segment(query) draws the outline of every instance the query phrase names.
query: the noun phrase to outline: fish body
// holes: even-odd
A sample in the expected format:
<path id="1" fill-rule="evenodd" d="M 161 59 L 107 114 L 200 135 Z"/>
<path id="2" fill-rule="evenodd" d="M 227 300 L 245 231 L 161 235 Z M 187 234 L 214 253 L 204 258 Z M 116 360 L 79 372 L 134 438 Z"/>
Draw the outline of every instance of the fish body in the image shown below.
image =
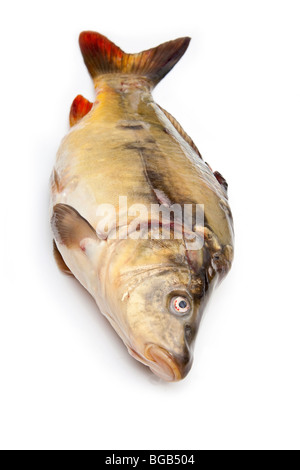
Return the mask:
<path id="1" fill-rule="evenodd" d="M 71 129 L 60 144 L 51 181 L 51 206 L 55 256 L 62 271 L 73 274 L 95 299 L 99 307 L 124 342 L 132 356 L 149 367 L 157 375 L 166 381 L 176 381 L 185 377 L 191 368 L 193 347 L 202 314 L 210 293 L 216 284 L 229 271 L 233 257 L 233 224 L 227 196 L 227 183 L 218 172 L 214 173 L 203 160 L 194 143 L 173 117 L 153 101 L 152 90 L 181 57 L 188 46 L 189 38 L 180 38 L 139 54 L 126 54 L 101 34 L 85 31 L 80 37 L 80 45 L 85 62 L 95 84 L 96 98 L 93 104 L 79 95 L 74 101 L 70 113 Z M 165 224 L 158 213 L 152 210 L 157 206 L 170 212 L 169 222 Z M 178 217 L 177 208 L 182 215 L 186 207 L 189 212 L 191 224 L 188 228 L 183 218 Z M 194 208 L 202 207 L 202 224 L 197 225 Z M 192 239 L 199 242 L 199 246 L 189 244 Z"/>

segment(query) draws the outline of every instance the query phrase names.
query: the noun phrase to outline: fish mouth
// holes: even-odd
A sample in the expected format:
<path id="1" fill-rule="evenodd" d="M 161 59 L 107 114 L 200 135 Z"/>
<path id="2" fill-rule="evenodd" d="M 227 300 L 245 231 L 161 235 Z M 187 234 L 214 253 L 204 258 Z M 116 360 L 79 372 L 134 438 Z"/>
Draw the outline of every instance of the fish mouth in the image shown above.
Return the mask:
<path id="1" fill-rule="evenodd" d="M 151 371 L 160 378 L 166 381 L 171 382 L 180 381 L 183 377 L 180 368 L 172 356 L 166 350 L 159 346 L 152 344 L 148 344 L 145 349 L 145 357 L 151 361 L 148 365 Z"/>
<path id="2" fill-rule="evenodd" d="M 184 379 L 190 370 L 192 363 L 192 359 L 189 354 L 185 354 L 182 358 L 176 358 L 163 348 L 155 344 L 149 344 L 145 346 L 144 355 L 142 355 L 134 348 L 127 346 L 129 354 L 135 359 L 141 363 L 149 367 L 152 372 L 161 379 L 168 382 L 176 382 Z"/>

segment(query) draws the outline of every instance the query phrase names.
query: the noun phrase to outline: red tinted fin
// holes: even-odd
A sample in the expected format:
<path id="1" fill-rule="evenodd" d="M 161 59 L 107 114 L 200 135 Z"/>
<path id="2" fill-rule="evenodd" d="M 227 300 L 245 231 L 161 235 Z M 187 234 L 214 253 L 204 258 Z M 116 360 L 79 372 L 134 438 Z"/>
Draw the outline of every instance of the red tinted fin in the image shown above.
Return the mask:
<path id="1" fill-rule="evenodd" d="M 123 51 L 106 37 L 98 33 L 89 31 L 80 33 L 79 42 L 84 61 L 93 79 L 95 79 L 101 75 L 117 73 L 124 74 L 132 74 L 147 78 L 154 86 L 171 70 L 184 54 L 190 42 L 190 37 L 185 37 L 167 42 L 156 47 L 136 54 L 128 54 Z"/>
<path id="2" fill-rule="evenodd" d="M 71 127 L 81 120 L 91 109 L 93 105 L 93 104 L 81 95 L 78 95 L 74 100 L 71 107 L 69 119 L 70 125 Z"/>
<path id="3" fill-rule="evenodd" d="M 226 191 L 228 190 L 228 184 L 224 177 L 217 171 L 216 172 L 215 170 L 214 175 L 220 184 L 222 186 L 223 186 Z"/>

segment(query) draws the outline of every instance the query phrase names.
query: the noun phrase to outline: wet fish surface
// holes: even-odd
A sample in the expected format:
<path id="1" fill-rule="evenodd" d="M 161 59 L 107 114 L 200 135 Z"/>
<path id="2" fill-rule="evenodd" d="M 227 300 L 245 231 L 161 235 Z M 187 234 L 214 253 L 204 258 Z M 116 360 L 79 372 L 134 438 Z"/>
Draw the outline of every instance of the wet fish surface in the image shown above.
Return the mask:
<path id="1" fill-rule="evenodd" d="M 203 159 L 195 144 L 174 117 L 153 101 L 152 91 L 162 78 L 170 71 L 186 51 L 191 38 L 179 38 L 138 54 L 127 54 L 104 36 L 87 30 L 80 35 L 79 42 L 84 61 L 94 82 L 96 97 L 93 104 L 79 94 L 75 99 L 70 110 L 70 130 L 60 145 L 51 179 L 51 223 L 54 239 L 54 256 L 61 271 L 74 276 L 94 298 L 100 310 L 121 338 L 132 356 L 147 366 L 161 379 L 172 382 L 182 380 L 191 369 L 195 341 L 203 311 L 214 288 L 229 272 L 233 258 L 233 222 L 228 200 L 226 179 L 218 172 L 214 172 Z M 200 214 L 201 224 L 196 216 Z"/>

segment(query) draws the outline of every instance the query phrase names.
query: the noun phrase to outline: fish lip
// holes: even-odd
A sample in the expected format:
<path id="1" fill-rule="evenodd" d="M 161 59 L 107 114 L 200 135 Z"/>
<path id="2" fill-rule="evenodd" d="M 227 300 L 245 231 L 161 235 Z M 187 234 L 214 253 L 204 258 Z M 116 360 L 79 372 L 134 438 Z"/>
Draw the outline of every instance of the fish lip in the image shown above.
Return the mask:
<path id="1" fill-rule="evenodd" d="M 157 345 L 153 344 L 148 344 L 145 349 L 145 358 L 151 362 L 148 365 L 153 373 L 162 379 L 168 382 L 175 382 L 181 380 L 183 377 L 181 373 L 180 369 L 176 362 L 170 353 L 163 348 Z"/>
<path id="2" fill-rule="evenodd" d="M 155 344 L 152 343 L 145 346 L 144 354 L 140 354 L 135 347 L 127 346 L 129 354 L 136 360 L 144 365 L 149 367 L 152 372 L 161 379 L 168 382 L 176 382 L 184 379 L 190 370 L 193 362 L 192 357 L 189 357 L 188 360 L 182 360 L 178 357 L 177 359 L 163 348 Z"/>

